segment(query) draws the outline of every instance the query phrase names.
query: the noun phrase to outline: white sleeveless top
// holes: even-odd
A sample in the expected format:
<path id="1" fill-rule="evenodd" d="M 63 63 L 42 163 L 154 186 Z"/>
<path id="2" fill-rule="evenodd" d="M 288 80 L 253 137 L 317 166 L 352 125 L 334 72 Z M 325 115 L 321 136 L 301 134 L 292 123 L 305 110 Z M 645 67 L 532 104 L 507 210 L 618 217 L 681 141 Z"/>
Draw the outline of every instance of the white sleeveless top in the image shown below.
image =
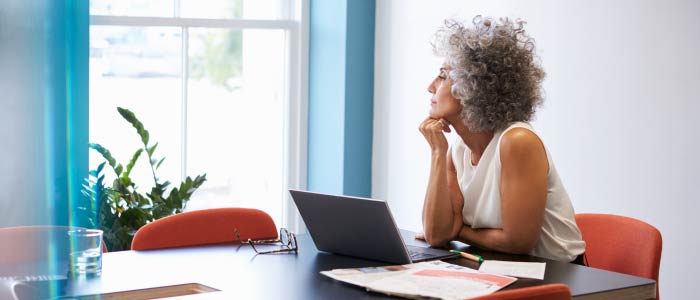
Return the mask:
<path id="1" fill-rule="evenodd" d="M 462 139 L 458 137 L 450 149 L 456 170 L 458 182 L 464 199 L 463 214 L 463 222 L 473 228 L 502 228 L 500 188 L 501 165 L 500 154 L 500 142 L 503 134 L 513 128 L 520 127 L 535 132 L 529 124 L 521 122 L 517 122 L 512 124 L 504 130 L 494 132 L 494 136 L 483 153 L 477 166 L 473 166 L 471 162 L 471 152 Z M 548 180 L 548 189 L 543 223 L 538 242 L 534 248 L 529 254 L 535 256 L 561 261 L 572 261 L 585 251 L 585 243 L 575 221 L 574 211 L 569 197 L 559 177 L 549 153 L 545 148 L 549 165 Z"/>

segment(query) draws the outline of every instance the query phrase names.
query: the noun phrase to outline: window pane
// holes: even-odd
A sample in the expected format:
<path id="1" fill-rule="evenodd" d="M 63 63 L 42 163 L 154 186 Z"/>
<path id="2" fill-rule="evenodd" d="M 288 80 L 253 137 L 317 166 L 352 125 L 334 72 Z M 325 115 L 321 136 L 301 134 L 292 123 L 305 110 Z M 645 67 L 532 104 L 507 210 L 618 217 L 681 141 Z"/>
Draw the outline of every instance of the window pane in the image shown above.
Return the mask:
<path id="1" fill-rule="evenodd" d="M 170 17 L 174 17 L 174 4 L 173 0 L 90 0 L 90 14 L 95 15 L 128 16 Z"/>
<path id="2" fill-rule="evenodd" d="M 181 17 L 192 18 L 234 18 L 257 19 L 280 19 L 285 18 L 282 12 L 282 1 L 286 1 L 290 2 L 290 0 L 208 0 L 204 6 L 201 0 L 180 0 Z"/>
<path id="3" fill-rule="evenodd" d="M 125 166 L 136 150 L 143 146 L 134 128 L 118 114 L 117 107 L 123 107 L 132 110 L 150 133 L 151 144 L 159 141 L 159 145 L 154 154 L 157 158 L 167 157 L 156 173 L 162 181 L 180 182 L 181 176 L 181 131 L 181 51 L 181 29 L 166 27 L 143 28 L 114 26 L 90 26 L 90 142 L 98 143 L 110 150 L 118 162 Z M 142 193 L 148 192 L 153 185 L 153 176 L 145 155 L 142 155 L 130 175 Z M 98 164 L 104 161 L 99 154 L 90 150 L 90 166 L 93 170 Z M 109 182 L 114 178 L 114 172 L 106 170 Z"/>
<path id="4" fill-rule="evenodd" d="M 265 211 L 271 215 L 277 224 L 281 224 L 284 169 L 283 155 L 284 147 L 284 102 L 286 95 L 284 84 L 286 43 L 284 30 L 249 30 L 203 29 L 198 28 L 189 30 L 189 60 L 190 76 L 188 80 L 187 168 L 188 174 L 207 173 L 208 180 L 197 193 L 194 201 L 190 202 L 190 209 L 220 206 L 254 207 Z"/>

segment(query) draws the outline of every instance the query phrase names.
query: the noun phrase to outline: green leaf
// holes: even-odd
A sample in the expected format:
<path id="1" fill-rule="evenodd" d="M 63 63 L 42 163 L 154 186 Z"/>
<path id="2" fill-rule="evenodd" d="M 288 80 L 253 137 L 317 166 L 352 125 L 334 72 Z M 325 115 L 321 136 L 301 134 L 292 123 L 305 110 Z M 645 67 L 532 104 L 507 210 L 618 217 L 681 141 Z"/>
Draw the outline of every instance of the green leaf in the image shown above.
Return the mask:
<path id="1" fill-rule="evenodd" d="M 115 173 L 118 175 L 116 176 L 120 176 L 122 172 L 123 168 L 124 167 L 120 164 L 119 163 L 115 169 Z"/>
<path id="2" fill-rule="evenodd" d="M 161 184 L 162 188 L 165 191 L 166 190 L 168 186 L 170 186 L 171 183 L 169 181 L 165 181 L 165 182 Z"/>
<path id="3" fill-rule="evenodd" d="M 115 171 L 116 173 L 116 161 L 108 149 L 105 148 L 99 144 L 93 143 L 89 143 L 89 148 L 94 150 L 98 152 L 109 164 Z"/>
<path id="4" fill-rule="evenodd" d="M 129 177 L 130 174 L 136 162 L 140 156 L 143 151 L 142 147 L 141 149 L 140 147 L 134 154 L 131 159 L 126 168 L 126 172 L 121 176 L 125 177 Z"/>
<path id="5" fill-rule="evenodd" d="M 142 124 L 135 115 L 134 113 L 127 109 L 122 108 L 118 107 L 118 111 L 122 117 L 130 123 L 136 130 L 142 141 L 144 145 L 148 145 L 149 139 L 149 134 Z"/>
<path id="6" fill-rule="evenodd" d="M 158 145 L 158 143 L 157 143 L 152 146 L 153 147 L 148 148 L 148 152 L 149 156 L 152 156 L 154 152 Z"/>
<path id="7" fill-rule="evenodd" d="M 159 168 L 163 162 L 166 158 L 164 157 L 161 159 L 160 160 L 156 165 L 155 168 L 158 169 L 159 169 Z"/>

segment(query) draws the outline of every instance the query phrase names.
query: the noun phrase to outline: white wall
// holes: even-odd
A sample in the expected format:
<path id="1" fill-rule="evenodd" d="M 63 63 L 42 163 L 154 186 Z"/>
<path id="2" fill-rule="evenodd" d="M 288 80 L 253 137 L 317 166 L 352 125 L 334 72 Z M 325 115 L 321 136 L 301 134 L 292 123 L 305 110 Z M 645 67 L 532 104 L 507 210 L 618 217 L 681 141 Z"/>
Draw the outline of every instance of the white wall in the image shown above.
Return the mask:
<path id="1" fill-rule="evenodd" d="M 426 115 L 429 105 L 429 95 L 426 91 L 442 60 L 433 56 L 428 42 L 433 32 L 445 18 L 455 17 L 468 21 L 476 14 L 522 18 L 528 22 L 526 29 L 534 38 L 547 75 L 544 85 L 546 99 L 533 124 L 549 149 L 578 212 L 597 212 L 618 214 L 637 218 L 656 226 L 662 233 L 664 240 L 660 279 L 660 293 L 664 299 L 680 299 L 696 294 L 693 272 L 700 268 L 697 256 L 700 240 L 695 230 L 700 224 L 698 199 L 700 184 L 698 151 L 700 142 L 693 117 L 700 111 L 700 57 L 700 2 L 691 0 L 645 1 L 445 1 L 379 0 L 376 9 L 375 92 L 373 170 L 373 197 L 388 200 L 401 228 L 419 229 L 421 208 L 428 172 L 429 150 L 417 128 Z"/>

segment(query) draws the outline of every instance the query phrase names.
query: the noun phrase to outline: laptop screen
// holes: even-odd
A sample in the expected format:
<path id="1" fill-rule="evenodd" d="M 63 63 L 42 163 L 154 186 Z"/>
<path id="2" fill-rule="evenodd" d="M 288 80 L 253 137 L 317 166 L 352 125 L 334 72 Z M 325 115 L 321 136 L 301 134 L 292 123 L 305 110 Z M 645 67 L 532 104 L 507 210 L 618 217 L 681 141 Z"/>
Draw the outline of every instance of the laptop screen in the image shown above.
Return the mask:
<path id="1" fill-rule="evenodd" d="M 334 195 L 294 190 L 289 191 L 302 217 L 317 248 L 322 251 L 401 264 L 412 262 L 411 258 L 386 202 L 381 200 L 357 197 Z M 437 249 L 430 249 L 438 255 L 451 256 L 448 251 Z"/>

